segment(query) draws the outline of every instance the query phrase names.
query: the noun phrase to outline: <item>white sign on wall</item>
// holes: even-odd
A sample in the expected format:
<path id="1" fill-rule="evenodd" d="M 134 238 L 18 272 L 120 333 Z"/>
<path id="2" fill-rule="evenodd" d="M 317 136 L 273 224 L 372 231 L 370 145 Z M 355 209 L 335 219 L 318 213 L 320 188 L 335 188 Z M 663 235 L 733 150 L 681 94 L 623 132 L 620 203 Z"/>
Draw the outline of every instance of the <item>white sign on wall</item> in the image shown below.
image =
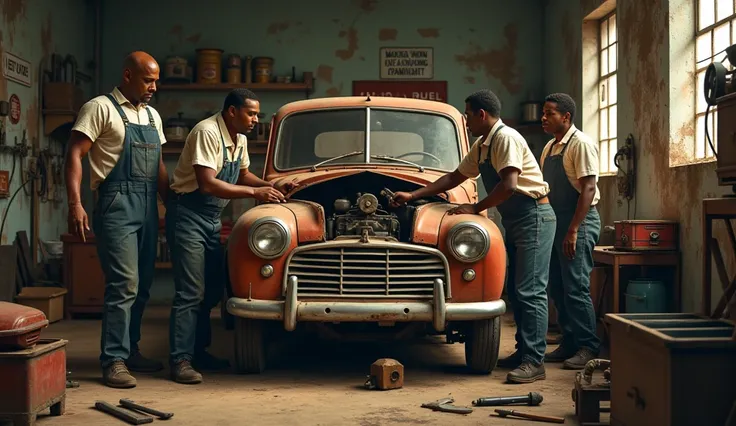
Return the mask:
<path id="1" fill-rule="evenodd" d="M 3 73 L 6 79 L 11 80 L 31 88 L 31 67 L 29 62 L 25 60 L 7 52 L 3 52 L 2 63 Z"/>
<path id="2" fill-rule="evenodd" d="M 433 79 L 433 48 L 413 48 L 391 47 L 385 47 L 380 49 L 380 79 L 398 79 L 402 80 L 415 79 Z"/>

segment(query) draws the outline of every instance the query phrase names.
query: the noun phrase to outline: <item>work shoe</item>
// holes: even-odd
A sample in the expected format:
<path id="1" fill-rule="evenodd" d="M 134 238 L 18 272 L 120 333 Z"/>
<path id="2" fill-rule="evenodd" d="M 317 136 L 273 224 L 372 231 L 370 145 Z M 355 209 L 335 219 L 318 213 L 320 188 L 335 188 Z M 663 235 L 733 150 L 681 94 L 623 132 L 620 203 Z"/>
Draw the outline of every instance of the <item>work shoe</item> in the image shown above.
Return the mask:
<path id="1" fill-rule="evenodd" d="M 156 360 L 143 357 L 139 351 L 135 351 L 125 362 L 127 368 L 135 372 L 139 372 L 150 373 L 159 371 L 163 370 L 164 367 L 162 362 Z"/>
<path id="2" fill-rule="evenodd" d="M 125 364 L 122 360 L 116 360 L 103 369 L 103 380 L 105 385 L 114 388 L 132 388 L 137 385 L 137 381 L 129 372 Z"/>
<path id="3" fill-rule="evenodd" d="M 548 353 L 546 353 L 544 358 L 545 362 L 562 362 L 574 355 L 573 351 L 568 350 L 561 345 L 554 350 Z"/>
<path id="4" fill-rule="evenodd" d="M 591 360 L 595 359 L 596 355 L 593 351 L 587 348 L 580 348 L 575 355 L 565 360 L 563 364 L 563 369 L 579 370 L 584 368 L 586 363 Z"/>
<path id="5" fill-rule="evenodd" d="M 510 383 L 524 384 L 546 379 L 546 372 L 543 364 L 536 366 L 528 361 L 524 361 L 518 367 L 507 374 L 507 381 Z"/>
<path id="6" fill-rule="evenodd" d="M 192 363 L 195 368 L 201 371 L 216 371 L 228 369 L 230 366 L 230 362 L 226 359 L 218 358 L 205 351 L 195 355 L 194 359 Z"/>
<path id="7" fill-rule="evenodd" d="M 509 356 L 505 358 L 499 359 L 496 365 L 501 368 L 513 368 L 518 367 L 522 360 L 520 352 L 518 350 Z"/>
<path id="8" fill-rule="evenodd" d="M 202 375 L 193 368 L 189 360 L 184 359 L 178 362 L 172 366 L 171 371 L 172 380 L 179 383 L 186 384 L 197 384 L 201 383 L 203 379 Z"/>

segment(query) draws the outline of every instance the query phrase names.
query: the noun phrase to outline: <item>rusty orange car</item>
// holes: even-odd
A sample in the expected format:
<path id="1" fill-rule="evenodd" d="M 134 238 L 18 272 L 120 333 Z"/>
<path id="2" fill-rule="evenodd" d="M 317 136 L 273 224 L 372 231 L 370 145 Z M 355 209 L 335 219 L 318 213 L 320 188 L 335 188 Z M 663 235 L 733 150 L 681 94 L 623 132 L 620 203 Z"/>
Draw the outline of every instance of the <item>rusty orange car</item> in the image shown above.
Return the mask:
<path id="1" fill-rule="evenodd" d="M 321 331 L 338 338 L 373 332 L 402 339 L 444 334 L 447 343 L 465 343 L 466 365 L 475 372 L 491 373 L 499 357 L 500 317 L 507 308 L 501 297 L 506 273 L 506 250 L 498 226 L 485 215 L 447 215 L 454 205 L 478 201 L 477 182 L 472 179 L 438 196 L 415 200 L 394 209 L 389 202 L 393 191 L 409 191 L 431 183 L 456 168 L 470 147 L 464 117 L 455 107 L 442 102 L 404 98 L 350 96 L 302 100 L 283 105 L 272 117 L 263 179 L 272 182 L 295 181 L 298 185 L 284 203 L 256 205 L 237 218 L 227 242 L 228 297 L 225 309 L 235 320 L 234 340 L 237 371 L 260 374 L 267 366 L 266 348 L 274 334 L 265 330 L 277 327 L 289 332 L 300 328 Z"/>

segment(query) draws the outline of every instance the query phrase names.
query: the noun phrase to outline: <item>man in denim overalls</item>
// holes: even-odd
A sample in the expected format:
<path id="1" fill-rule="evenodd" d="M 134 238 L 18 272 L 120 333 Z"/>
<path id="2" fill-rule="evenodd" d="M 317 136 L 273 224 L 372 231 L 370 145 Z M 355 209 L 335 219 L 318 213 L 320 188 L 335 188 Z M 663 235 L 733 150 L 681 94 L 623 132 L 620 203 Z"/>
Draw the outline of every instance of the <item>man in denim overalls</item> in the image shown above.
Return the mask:
<path id="1" fill-rule="evenodd" d="M 82 158 L 89 153 L 91 188 L 97 195 L 92 222 L 100 264 L 105 276 L 105 288 L 101 340 L 101 362 L 105 385 L 117 388 L 131 388 L 136 386 L 136 380 L 128 371 L 153 372 L 164 369 L 161 362 L 144 358 L 137 349 L 141 334 L 141 322 L 154 274 L 159 219 L 157 193 L 165 200 L 168 190 L 168 175 L 161 156 L 161 145 L 166 142 L 161 118 L 156 110 L 147 105 L 156 89 L 156 83 L 159 78 L 159 67 L 154 58 L 144 52 L 134 52 L 125 59 L 122 83 L 109 94 L 96 97 L 84 104 L 73 127 L 67 153 L 66 178 L 70 224 L 81 239 L 86 240 L 85 232 L 89 230 L 88 217 L 81 203 L 80 190 L 82 175 Z"/>
<path id="2" fill-rule="evenodd" d="M 601 222 L 596 206 L 600 197 L 600 192 L 597 186 L 599 172 L 598 145 L 572 124 L 577 109 L 574 100 L 567 94 L 558 93 L 547 96 L 543 110 L 542 125 L 546 133 L 555 135 L 544 148 L 540 160 L 545 180 L 550 184 L 551 192 L 549 198 L 557 217 L 557 228 L 551 265 L 549 286 L 558 314 L 558 321 L 562 330 L 562 340 L 558 348 L 546 355 L 545 359 L 550 362 L 564 362 L 563 367 L 569 369 L 582 369 L 588 361 L 596 357 L 599 351 L 600 341 L 596 333 L 595 312 L 590 293 L 590 276 L 593 266 L 593 250 L 600 236 Z"/>
<path id="3" fill-rule="evenodd" d="M 211 339 L 210 311 L 222 298 L 224 287 L 224 251 L 220 239 L 221 213 L 231 198 L 254 198 L 264 202 L 284 202 L 284 194 L 294 187 L 290 182 L 279 189 L 249 172 L 250 161 L 248 156 L 246 135 L 257 123 L 261 105 L 255 94 L 248 89 L 235 89 L 227 95 L 222 110 L 198 123 L 189 134 L 175 170 L 166 215 L 167 240 L 171 252 L 176 292 L 173 301 L 170 322 L 170 360 L 172 381 L 193 385 L 202 381 L 202 374 L 196 370 L 217 370 L 227 368 L 229 364 L 226 360 L 216 358 L 206 351 Z"/>
<path id="4" fill-rule="evenodd" d="M 543 362 L 546 348 L 546 335 L 548 322 L 547 287 L 550 259 L 557 220 L 547 197 L 550 188 L 543 178 L 537 162 L 524 138 L 515 130 L 504 125 L 500 118 L 501 102 L 491 90 L 479 90 L 465 99 L 467 127 L 477 139 L 457 169 L 425 187 L 409 193 L 397 191 L 393 200 L 395 204 L 401 204 L 452 189 L 468 179 L 480 176 L 489 195 L 476 204 L 464 204 L 449 210 L 448 214 L 476 214 L 493 207 L 497 208 L 502 217 L 509 263 L 507 289 L 517 327 L 516 337 L 517 351 L 507 359 L 499 361 L 499 366 L 515 368 L 506 376 L 510 383 L 529 383 L 546 378 Z"/>

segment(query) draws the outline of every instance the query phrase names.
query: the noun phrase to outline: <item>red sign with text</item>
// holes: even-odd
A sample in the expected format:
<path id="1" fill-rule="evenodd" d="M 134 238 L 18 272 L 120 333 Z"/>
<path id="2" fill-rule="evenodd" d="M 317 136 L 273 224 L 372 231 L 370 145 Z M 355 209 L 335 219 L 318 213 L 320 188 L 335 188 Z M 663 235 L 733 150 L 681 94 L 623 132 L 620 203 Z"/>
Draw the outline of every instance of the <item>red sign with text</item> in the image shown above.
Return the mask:
<path id="1" fill-rule="evenodd" d="M 447 103 L 447 81 L 353 81 L 353 96 L 364 96 L 368 95 L 373 96 L 400 97 L 413 98 L 443 102 Z"/>

